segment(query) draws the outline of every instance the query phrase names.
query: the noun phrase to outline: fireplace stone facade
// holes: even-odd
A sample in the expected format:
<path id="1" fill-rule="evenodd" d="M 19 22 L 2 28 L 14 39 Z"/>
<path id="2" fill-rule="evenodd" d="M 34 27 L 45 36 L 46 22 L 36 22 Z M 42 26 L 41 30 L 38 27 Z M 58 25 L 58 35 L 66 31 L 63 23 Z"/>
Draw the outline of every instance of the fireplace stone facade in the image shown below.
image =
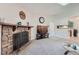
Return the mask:
<path id="1" fill-rule="evenodd" d="M 2 26 L 1 31 L 1 54 L 4 55 L 8 55 L 12 53 L 13 51 L 13 34 L 16 33 L 23 32 L 24 31 L 28 31 L 29 33 L 29 42 L 31 38 L 31 29 L 29 29 L 33 26 L 18 26 L 14 32 L 13 30 L 13 26 L 15 25 L 12 25 L 0 24 Z"/>

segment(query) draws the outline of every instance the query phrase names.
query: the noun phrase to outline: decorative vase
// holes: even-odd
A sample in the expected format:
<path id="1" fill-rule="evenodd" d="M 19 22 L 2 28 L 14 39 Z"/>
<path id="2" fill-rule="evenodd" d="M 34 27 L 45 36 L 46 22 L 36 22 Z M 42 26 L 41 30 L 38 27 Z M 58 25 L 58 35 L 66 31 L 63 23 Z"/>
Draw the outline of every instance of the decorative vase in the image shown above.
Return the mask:
<path id="1" fill-rule="evenodd" d="M 17 22 L 18 27 L 19 25 L 23 25 L 22 24 L 21 22 Z"/>
<path id="2" fill-rule="evenodd" d="M 27 26 L 29 26 L 29 22 L 27 22 Z"/>

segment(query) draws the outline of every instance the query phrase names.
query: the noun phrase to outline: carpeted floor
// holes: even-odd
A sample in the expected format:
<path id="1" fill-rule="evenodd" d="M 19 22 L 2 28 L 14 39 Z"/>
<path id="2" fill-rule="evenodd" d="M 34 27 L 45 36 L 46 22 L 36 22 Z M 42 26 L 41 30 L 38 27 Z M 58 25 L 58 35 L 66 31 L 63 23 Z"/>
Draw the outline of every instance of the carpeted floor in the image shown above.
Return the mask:
<path id="1" fill-rule="evenodd" d="M 42 39 L 33 41 L 32 43 L 23 50 L 20 52 L 19 51 L 19 55 L 63 55 L 65 51 L 65 49 L 63 47 L 64 43 L 66 40 L 67 39 L 54 38 L 50 38 L 48 39 L 47 37 L 46 39 Z"/>

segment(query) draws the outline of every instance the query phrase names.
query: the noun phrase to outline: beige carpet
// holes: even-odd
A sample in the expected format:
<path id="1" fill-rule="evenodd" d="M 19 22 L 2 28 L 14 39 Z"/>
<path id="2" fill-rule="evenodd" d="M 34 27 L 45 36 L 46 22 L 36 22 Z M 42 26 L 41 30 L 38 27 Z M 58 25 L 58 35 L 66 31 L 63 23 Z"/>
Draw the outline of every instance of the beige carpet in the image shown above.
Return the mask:
<path id="1" fill-rule="evenodd" d="M 63 55 L 66 50 L 63 48 L 64 43 L 66 40 L 67 39 L 63 39 L 54 37 L 55 38 L 49 38 L 37 40 L 33 41 L 29 46 L 25 47 L 25 49 L 19 52 L 19 55 Z"/>

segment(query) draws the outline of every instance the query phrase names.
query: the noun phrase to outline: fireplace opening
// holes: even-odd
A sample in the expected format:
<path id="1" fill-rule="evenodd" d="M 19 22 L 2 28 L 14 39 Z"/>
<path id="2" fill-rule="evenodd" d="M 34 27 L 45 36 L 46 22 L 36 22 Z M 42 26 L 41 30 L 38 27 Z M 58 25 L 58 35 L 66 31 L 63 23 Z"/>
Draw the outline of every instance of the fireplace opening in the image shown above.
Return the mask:
<path id="1" fill-rule="evenodd" d="M 29 33 L 26 31 L 22 32 L 21 32 L 13 34 L 13 51 L 14 51 L 20 48 L 28 42 L 29 42 Z"/>

